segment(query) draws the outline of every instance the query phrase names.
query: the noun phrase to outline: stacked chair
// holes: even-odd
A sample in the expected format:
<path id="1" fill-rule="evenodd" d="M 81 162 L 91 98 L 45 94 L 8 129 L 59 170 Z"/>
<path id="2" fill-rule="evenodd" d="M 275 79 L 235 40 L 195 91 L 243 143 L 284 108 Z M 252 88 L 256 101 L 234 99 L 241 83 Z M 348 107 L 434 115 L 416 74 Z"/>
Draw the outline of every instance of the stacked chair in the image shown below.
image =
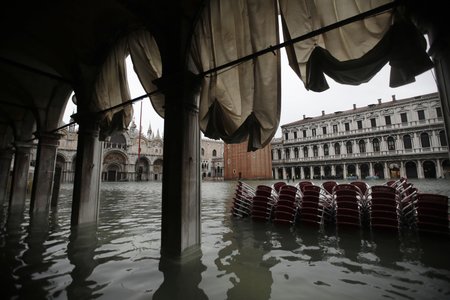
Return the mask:
<path id="1" fill-rule="evenodd" d="M 300 198 L 300 194 L 296 186 L 289 185 L 284 185 L 280 187 L 278 196 L 278 200 L 274 206 L 273 221 L 276 224 L 286 225 L 291 226 L 295 224 L 298 212 Z"/>
<path id="2" fill-rule="evenodd" d="M 448 197 L 444 195 L 435 194 L 427 193 L 417 193 L 417 200 L 415 204 L 417 213 L 416 218 L 416 225 L 419 232 L 440 233 L 448 234 L 449 230 Z"/>
<path id="3" fill-rule="evenodd" d="M 349 226 L 354 227 L 362 227 L 363 223 L 363 195 L 360 189 L 356 185 L 347 183 L 337 185 L 333 188 L 333 192 L 335 211 L 335 218 L 337 227 L 345 227 Z"/>
<path id="4" fill-rule="evenodd" d="M 299 207 L 298 223 L 305 225 L 310 225 L 321 226 L 323 220 L 324 210 L 322 195 L 322 188 L 319 186 L 313 184 L 309 185 L 308 184 L 303 186 L 302 196 Z"/>
<path id="5" fill-rule="evenodd" d="M 238 181 L 232 206 L 231 212 L 234 216 L 241 217 L 246 217 L 250 215 L 254 195 L 255 197 L 256 190 L 251 186 L 241 181 Z"/>
<path id="6" fill-rule="evenodd" d="M 377 229 L 387 229 L 398 230 L 400 227 L 400 195 L 395 187 L 386 185 L 374 185 L 369 188 L 368 193 L 368 207 L 370 219 L 370 227 Z"/>
<path id="7" fill-rule="evenodd" d="M 265 185 L 258 185 L 256 188 L 255 195 L 252 199 L 251 211 L 251 215 L 252 219 L 260 221 L 267 221 L 271 220 L 272 216 L 272 211 L 274 206 L 278 199 L 276 192 L 274 191 L 272 187 Z"/>

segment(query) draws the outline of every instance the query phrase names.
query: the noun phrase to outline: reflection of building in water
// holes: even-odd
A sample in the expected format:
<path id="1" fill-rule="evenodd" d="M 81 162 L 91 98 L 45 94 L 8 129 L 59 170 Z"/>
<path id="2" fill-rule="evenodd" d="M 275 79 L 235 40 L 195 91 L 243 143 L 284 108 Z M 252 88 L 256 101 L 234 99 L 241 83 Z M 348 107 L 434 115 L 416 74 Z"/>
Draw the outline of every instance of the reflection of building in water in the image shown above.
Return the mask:
<path id="1" fill-rule="evenodd" d="M 439 178 L 449 176 L 450 168 L 447 139 L 445 131 L 441 102 L 437 93 L 433 93 L 406 99 L 396 100 L 394 94 L 391 101 L 383 103 L 380 98 L 377 104 L 371 104 L 366 107 L 358 108 L 353 104 L 353 109 L 326 114 L 322 110 L 322 115 L 317 117 L 305 117 L 301 120 L 281 126 L 283 137 L 272 142 L 273 179 L 285 179 L 294 177 L 298 179 L 325 178 L 363 178 L 377 176 L 381 178 L 397 178 L 401 176 L 409 178 Z"/>
<path id="2" fill-rule="evenodd" d="M 163 169 L 163 140 L 158 131 L 155 135 L 149 127 L 147 134 L 140 134 L 134 121 L 133 121 L 128 131 L 117 133 L 107 138 L 103 144 L 103 158 L 102 181 L 158 181 L 162 179 Z M 63 135 L 60 141 L 58 149 L 57 160 L 56 173 L 61 173 L 61 180 L 64 182 L 72 182 L 75 170 L 75 166 L 78 134 L 75 125 L 71 125 L 67 130 L 62 130 Z M 201 166 L 203 177 L 222 178 L 223 170 L 223 141 L 201 140 L 201 154 L 202 164 Z"/>

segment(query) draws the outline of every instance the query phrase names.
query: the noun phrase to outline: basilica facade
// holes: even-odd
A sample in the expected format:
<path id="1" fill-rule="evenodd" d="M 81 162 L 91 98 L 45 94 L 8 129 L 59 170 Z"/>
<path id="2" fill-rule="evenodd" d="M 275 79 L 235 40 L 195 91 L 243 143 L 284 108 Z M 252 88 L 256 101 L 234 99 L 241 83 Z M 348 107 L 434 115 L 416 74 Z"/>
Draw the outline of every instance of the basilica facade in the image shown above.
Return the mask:
<path id="1" fill-rule="evenodd" d="M 149 127 L 146 134 L 140 133 L 134 121 L 133 121 L 127 131 L 115 134 L 107 138 L 103 143 L 103 148 L 102 181 L 161 181 L 163 172 L 163 139 L 160 135 L 159 130 L 155 135 Z M 74 124 L 61 131 L 62 138 L 59 141 L 56 163 L 56 173 L 59 173 L 62 182 L 73 182 L 74 178 L 78 133 Z M 223 179 L 223 142 L 205 139 L 201 140 L 201 166 L 202 176 L 205 180 L 210 179 L 219 180 Z"/>
<path id="2" fill-rule="evenodd" d="M 282 125 L 282 137 L 272 140 L 272 170 L 274 179 L 361 179 L 378 178 L 382 179 L 403 177 L 412 178 L 437 178 L 448 177 L 450 168 L 448 146 L 441 103 L 437 92 L 405 99 L 396 99 L 394 94 L 387 103 L 378 98 L 378 103 L 358 108 L 353 104 L 353 109 L 325 114 L 323 110 L 321 116 L 313 117 L 304 116 L 302 120 Z"/>

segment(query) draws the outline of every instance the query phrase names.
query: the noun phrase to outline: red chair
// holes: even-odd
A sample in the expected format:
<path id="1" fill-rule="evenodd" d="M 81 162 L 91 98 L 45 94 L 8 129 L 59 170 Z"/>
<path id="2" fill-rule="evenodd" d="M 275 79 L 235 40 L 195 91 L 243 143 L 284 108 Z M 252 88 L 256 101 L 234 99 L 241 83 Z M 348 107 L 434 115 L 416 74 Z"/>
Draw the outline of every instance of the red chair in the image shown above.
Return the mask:
<path id="1" fill-rule="evenodd" d="M 417 227 L 420 232 L 442 233 L 447 234 L 449 233 L 448 197 L 444 195 L 427 193 L 418 193 L 417 198 L 416 206 L 417 214 Z"/>

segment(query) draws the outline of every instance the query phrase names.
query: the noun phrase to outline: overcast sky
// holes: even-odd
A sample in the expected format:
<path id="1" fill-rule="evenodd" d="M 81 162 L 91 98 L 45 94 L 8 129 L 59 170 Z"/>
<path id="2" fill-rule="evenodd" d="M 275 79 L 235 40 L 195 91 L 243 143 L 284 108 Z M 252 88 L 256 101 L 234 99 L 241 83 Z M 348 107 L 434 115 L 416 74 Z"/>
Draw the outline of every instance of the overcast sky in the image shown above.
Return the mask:
<path id="1" fill-rule="evenodd" d="M 397 88 L 389 88 L 389 76 L 390 68 L 387 64 L 370 82 L 358 86 L 344 85 L 339 84 L 328 78 L 328 82 L 330 87 L 327 91 L 319 93 L 307 91 L 300 80 L 287 64 L 287 58 L 282 51 L 282 97 L 280 125 L 286 124 L 292 122 L 302 119 L 304 115 L 312 117 L 321 115 L 323 110 L 327 113 L 352 109 L 354 103 L 359 107 L 377 102 L 380 97 L 383 102 L 392 101 L 392 95 L 396 95 L 396 99 L 401 99 L 429 93 L 436 92 L 437 88 L 434 75 L 432 71 L 428 71 L 417 77 L 416 82 Z M 142 103 L 142 129 L 146 133 L 150 123 L 153 132 L 156 134 L 158 130 L 162 137 L 164 129 L 164 120 L 157 115 L 154 110 L 148 99 L 144 99 Z M 128 78 L 130 87 L 131 97 L 135 98 L 145 93 L 131 66 L 128 69 Z M 141 104 L 138 102 L 134 104 L 134 120 L 139 127 L 139 113 Z M 65 123 L 69 122 L 70 116 L 75 109 L 70 100 L 64 119 Z M 281 137 L 281 131 L 279 127 L 275 137 Z"/>

